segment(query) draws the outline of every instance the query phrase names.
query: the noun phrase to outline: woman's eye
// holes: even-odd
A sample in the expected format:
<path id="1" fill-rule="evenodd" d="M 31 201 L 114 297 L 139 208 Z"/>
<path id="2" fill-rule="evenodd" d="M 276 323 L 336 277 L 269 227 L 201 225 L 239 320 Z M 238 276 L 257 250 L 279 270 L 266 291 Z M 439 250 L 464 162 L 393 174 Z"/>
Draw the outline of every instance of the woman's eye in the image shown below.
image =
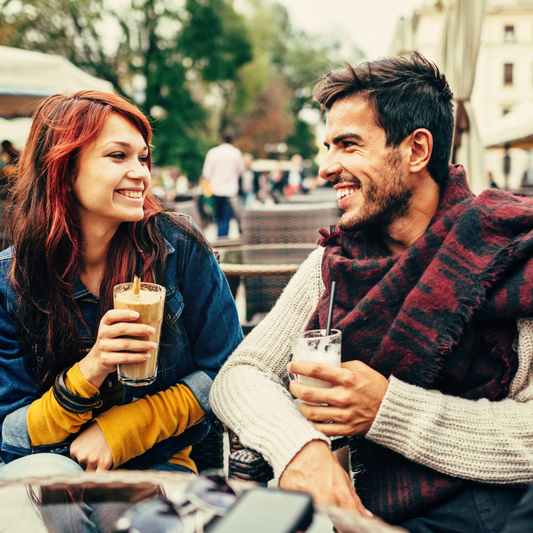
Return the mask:
<path id="1" fill-rule="evenodd" d="M 114 158 L 123 159 L 125 158 L 125 154 L 121 152 L 119 152 L 115 153 L 109 154 L 109 157 Z"/>
<path id="2" fill-rule="evenodd" d="M 139 156 L 139 161 L 144 164 L 147 164 L 149 161 L 149 157 L 147 156 L 141 156 L 140 158 Z"/>

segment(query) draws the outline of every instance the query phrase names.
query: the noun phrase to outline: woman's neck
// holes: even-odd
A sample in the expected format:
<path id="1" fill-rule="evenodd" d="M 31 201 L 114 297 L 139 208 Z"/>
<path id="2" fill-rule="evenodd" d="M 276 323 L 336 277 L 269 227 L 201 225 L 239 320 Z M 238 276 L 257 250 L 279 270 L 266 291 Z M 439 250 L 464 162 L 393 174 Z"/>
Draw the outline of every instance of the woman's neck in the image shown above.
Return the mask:
<path id="1" fill-rule="evenodd" d="M 99 289 L 104 270 L 108 248 L 111 240 L 117 230 L 104 232 L 93 230 L 82 232 L 82 251 L 83 263 L 80 275 L 82 281 L 86 288 L 90 290 L 92 294 L 99 297 Z"/>

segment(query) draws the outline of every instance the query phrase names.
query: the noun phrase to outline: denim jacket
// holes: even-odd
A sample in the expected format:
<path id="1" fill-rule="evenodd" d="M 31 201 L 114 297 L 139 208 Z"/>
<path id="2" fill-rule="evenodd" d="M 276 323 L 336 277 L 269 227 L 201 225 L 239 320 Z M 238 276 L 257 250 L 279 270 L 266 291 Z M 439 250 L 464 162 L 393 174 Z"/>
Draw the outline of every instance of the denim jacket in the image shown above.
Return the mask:
<path id="1" fill-rule="evenodd" d="M 210 429 L 220 430 L 220 424 L 210 410 L 209 394 L 213 379 L 227 358 L 242 340 L 242 333 L 233 299 L 225 278 L 211 252 L 202 248 L 194 239 L 159 217 L 158 226 L 167 243 L 168 251 L 165 279 L 167 315 L 178 337 L 170 340 L 168 331 L 163 330 L 160 342 L 157 379 L 154 383 L 143 387 L 124 386 L 123 403 L 129 403 L 141 396 L 150 395 L 169 388 L 177 383 L 187 384 L 208 416 L 203 422 L 190 428 L 180 435 L 160 442 L 140 456 L 129 461 L 122 468 L 148 468 L 165 462 L 180 450 L 202 439 Z M 26 370 L 14 320 L 17 298 L 9 279 L 10 267 L 14 250 L 10 248 L 0 254 L 0 459 L 6 463 L 25 455 L 41 452 L 67 453 L 70 443 L 64 442 L 51 445 L 31 447 L 27 425 L 27 415 L 30 404 L 40 396 L 34 381 Z M 91 348 L 98 330 L 98 300 L 78 279 L 74 288 L 74 296 L 85 322 L 91 330 L 92 338 L 76 316 L 75 320 L 87 350 Z"/>

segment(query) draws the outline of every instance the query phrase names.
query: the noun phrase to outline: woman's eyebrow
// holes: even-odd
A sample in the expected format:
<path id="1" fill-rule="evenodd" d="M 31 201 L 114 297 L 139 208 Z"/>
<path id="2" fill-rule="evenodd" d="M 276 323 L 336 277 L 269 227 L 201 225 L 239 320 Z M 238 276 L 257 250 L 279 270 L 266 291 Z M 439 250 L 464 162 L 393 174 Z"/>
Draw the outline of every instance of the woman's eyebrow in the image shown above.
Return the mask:
<path id="1" fill-rule="evenodd" d="M 129 148 L 132 147 L 132 144 L 128 142 L 124 141 L 115 140 L 111 140 L 104 144 L 103 147 L 106 147 L 111 144 L 114 144 L 122 146 Z M 148 149 L 148 145 L 144 145 L 143 149 Z"/>

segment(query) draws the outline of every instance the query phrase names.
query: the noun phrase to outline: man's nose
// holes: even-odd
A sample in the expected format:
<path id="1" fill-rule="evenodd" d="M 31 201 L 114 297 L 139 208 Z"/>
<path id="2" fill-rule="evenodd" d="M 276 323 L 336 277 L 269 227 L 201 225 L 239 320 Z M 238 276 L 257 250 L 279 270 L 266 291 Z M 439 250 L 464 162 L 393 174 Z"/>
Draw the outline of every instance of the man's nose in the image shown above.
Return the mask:
<path id="1" fill-rule="evenodd" d="M 319 169 L 319 174 L 322 179 L 327 180 L 333 181 L 341 174 L 342 170 L 342 166 L 338 162 L 331 159 L 330 157 L 326 156 Z"/>

